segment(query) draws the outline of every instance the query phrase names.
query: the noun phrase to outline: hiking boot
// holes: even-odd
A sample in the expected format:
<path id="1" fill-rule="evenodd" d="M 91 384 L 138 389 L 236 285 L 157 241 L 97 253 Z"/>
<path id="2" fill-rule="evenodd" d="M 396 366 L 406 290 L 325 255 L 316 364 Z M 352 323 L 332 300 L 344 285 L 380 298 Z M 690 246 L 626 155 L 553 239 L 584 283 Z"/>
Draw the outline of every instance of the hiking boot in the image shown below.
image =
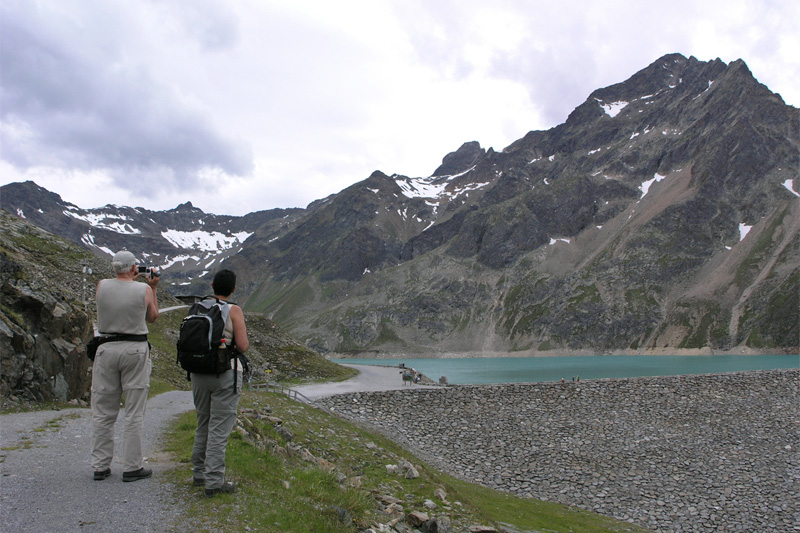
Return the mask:
<path id="1" fill-rule="evenodd" d="M 236 488 L 236 484 L 232 482 L 224 482 L 220 487 L 210 488 L 206 488 L 204 492 L 206 497 L 212 497 L 219 493 L 229 494 L 235 492 Z"/>
<path id="2" fill-rule="evenodd" d="M 103 480 L 107 478 L 111 475 L 111 470 L 112 469 L 108 468 L 107 469 L 100 471 L 95 471 L 94 474 L 94 480 L 97 481 Z"/>
<path id="3" fill-rule="evenodd" d="M 127 472 L 123 472 L 123 482 L 130 482 L 148 478 L 152 476 L 152 470 L 147 468 L 143 467 L 135 471 Z"/>
<path id="4" fill-rule="evenodd" d="M 194 477 L 193 480 L 193 484 L 196 486 L 203 486 L 205 485 L 205 481 L 204 478 L 200 478 Z"/>

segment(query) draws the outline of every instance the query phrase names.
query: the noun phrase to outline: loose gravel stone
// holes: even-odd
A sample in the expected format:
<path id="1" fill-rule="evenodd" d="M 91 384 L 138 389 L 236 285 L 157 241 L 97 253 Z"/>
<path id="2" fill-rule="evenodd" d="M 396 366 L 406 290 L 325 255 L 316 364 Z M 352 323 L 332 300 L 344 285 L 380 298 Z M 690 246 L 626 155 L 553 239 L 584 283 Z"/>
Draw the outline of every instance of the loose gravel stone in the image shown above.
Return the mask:
<path id="1" fill-rule="evenodd" d="M 389 437 L 404 444 L 437 467 L 462 478 L 522 496 L 560 502 L 636 523 L 658 531 L 797 531 L 800 518 L 800 370 L 794 369 L 691 376 L 616 379 L 560 383 L 507 384 L 354 393 L 318 399 L 316 403 L 345 417 L 368 424 Z"/>

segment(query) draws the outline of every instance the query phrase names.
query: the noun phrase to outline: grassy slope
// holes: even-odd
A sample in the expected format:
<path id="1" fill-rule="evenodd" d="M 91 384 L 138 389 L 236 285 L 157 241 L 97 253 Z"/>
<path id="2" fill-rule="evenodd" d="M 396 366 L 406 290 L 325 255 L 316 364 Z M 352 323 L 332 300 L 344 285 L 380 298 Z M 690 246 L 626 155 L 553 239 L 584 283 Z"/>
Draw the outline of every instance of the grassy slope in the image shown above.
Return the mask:
<path id="1" fill-rule="evenodd" d="M 318 532 L 363 531 L 391 521 L 413 511 L 425 511 L 431 517 L 442 515 L 450 517 L 454 531 L 467 531 L 470 525 L 511 524 L 516 530 L 581 531 L 643 531 L 635 526 L 558 504 L 520 498 L 452 478 L 429 467 L 394 443 L 316 408 L 299 403 L 275 393 L 247 392 L 243 394 L 239 420 L 248 431 L 237 430 L 231 435 L 227 452 L 228 478 L 240 484 L 237 494 L 205 498 L 201 489 L 192 486 L 189 462 L 195 422 L 194 412 L 185 414 L 174 427 L 169 438 L 169 449 L 182 465 L 170 474 L 183 500 L 189 502 L 187 521 L 197 530 Z M 387 472 L 386 464 L 400 465 L 405 460 L 416 466 L 421 474 L 416 480 Z M 390 496 L 399 499 L 402 512 L 386 514 L 380 496 Z M 279 419 L 294 437 L 288 442 L 274 429 L 276 421 L 267 419 L 265 415 Z M 438 506 L 430 511 L 423 506 L 428 498 Z M 437 489 L 445 490 L 446 496 L 444 501 L 434 494 Z"/>
<path id="2" fill-rule="evenodd" d="M 337 381 L 347 379 L 355 375 L 356 371 L 333 363 L 290 338 L 271 319 L 255 314 L 246 314 L 246 322 L 251 346 L 247 353 L 253 368 L 253 381 L 258 382 L 270 380 L 286 384 L 293 384 L 317 381 Z M 188 309 L 183 308 L 161 313 L 157 321 L 149 326 L 150 339 L 153 349 L 153 368 L 151 382 L 151 387 L 157 388 L 168 387 L 185 390 L 191 388 L 185 373 L 176 363 L 176 344 L 181 321 L 186 315 Z"/>
<path id="3" fill-rule="evenodd" d="M 473 524 L 512 524 L 518 531 L 644 531 L 632 525 L 557 504 L 524 499 L 456 479 L 431 468 L 397 445 L 377 434 L 367 431 L 323 411 L 291 400 L 281 394 L 244 391 L 238 417 L 247 432 L 237 430 L 230 436 L 227 456 L 228 478 L 240 483 L 238 494 L 206 499 L 200 489 L 192 485 L 189 463 L 196 421 L 193 410 L 180 417 L 171 428 L 167 441 L 167 450 L 178 464 L 167 476 L 175 484 L 176 498 L 187 503 L 187 511 L 173 524 L 165 524 L 165 528 L 211 531 L 335 532 L 358 531 L 397 519 L 412 511 L 425 511 L 432 517 L 443 515 L 451 517 L 454 532 L 465 531 Z M 151 330 L 154 362 L 151 395 L 173 389 L 189 389 L 184 373 L 175 365 L 174 338 L 185 312 L 179 310 L 162 314 Z M 288 343 L 290 348 L 284 351 L 277 349 L 265 360 L 287 357 L 298 374 L 293 380 L 347 379 L 350 369 L 331 368 L 338 366 Z M 418 468 L 421 477 L 409 480 L 386 471 L 386 464 L 400 464 L 406 460 Z M 254 410 L 277 419 L 294 435 L 290 444 L 279 434 L 271 421 L 254 414 Z M 402 513 L 388 514 L 376 496 L 390 496 L 398 499 Z M 431 511 L 423 506 L 426 499 L 433 500 L 438 506 Z M 434 493 L 439 488 L 446 492 L 446 500 L 441 500 Z M 303 448 L 311 454 L 304 457 Z"/>
<path id="4" fill-rule="evenodd" d="M 452 519 L 453 531 L 466 531 L 470 525 L 507 523 L 520 530 L 583 531 L 638 531 L 634 526 L 557 504 L 519 498 L 452 478 L 429 467 L 383 436 L 371 433 L 318 409 L 277 394 L 244 391 L 238 420 L 248 431 L 236 430 L 230 437 L 227 455 L 228 477 L 240 483 L 237 495 L 222 495 L 209 500 L 191 482 L 189 462 L 196 420 L 194 412 L 187 413 L 177 421 L 170 432 L 168 449 L 181 465 L 168 474 L 176 484 L 180 499 L 189 503 L 187 513 L 180 521 L 199 531 L 258 531 L 315 532 L 358 531 L 399 518 L 412 511 L 426 511 L 432 517 L 444 514 Z M 273 379 L 285 384 L 348 379 L 356 371 L 334 364 L 292 340 L 270 320 L 257 314 L 246 315 L 251 347 L 247 354 L 257 368 L 255 380 Z M 150 387 L 155 391 L 190 388 L 184 373 L 175 363 L 175 341 L 186 309 L 164 312 L 150 329 L 154 365 Z M 399 475 L 387 473 L 386 464 L 401 464 L 405 459 L 418 467 L 421 477 L 408 480 Z M 390 496 L 399 499 L 402 512 L 387 515 L 377 496 Z M 294 435 L 289 443 L 280 435 L 266 415 L 276 418 Z M 435 497 L 434 491 L 440 488 L 446 492 L 446 502 Z M 438 505 L 432 512 L 423 506 L 427 498 Z"/>

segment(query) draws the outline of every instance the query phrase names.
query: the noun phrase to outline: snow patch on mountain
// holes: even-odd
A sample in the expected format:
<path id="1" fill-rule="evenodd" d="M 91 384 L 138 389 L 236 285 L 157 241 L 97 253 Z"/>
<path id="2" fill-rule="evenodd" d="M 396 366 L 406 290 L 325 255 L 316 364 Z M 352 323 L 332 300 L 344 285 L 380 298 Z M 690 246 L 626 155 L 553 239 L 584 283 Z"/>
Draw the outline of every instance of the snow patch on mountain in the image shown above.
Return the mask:
<path id="1" fill-rule="evenodd" d="M 667 177 L 656 173 L 652 179 L 644 182 L 642 184 L 638 189 L 643 192 L 640 199 L 644 197 L 649 191 L 649 189 L 653 183 L 659 182 Z"/>
<path id="2" fill-rule="evenodd" d="M 694 97 L 693 100 L 695 100 L 701 96 L 705 93 L 709 91 L 714 81 L 709 79 L 707 88 L 701 93 Z"/>
<path id="3" fill-rule="evenodd" d="M 793 194 L 796 196 L 800 197 L 800 194 L 794 190 L 794 180 L 792 179 L 788 179 L 784 181 L 783 186 Z"/>
<path id="4" fill-rule="evenodd" d="M 752 226 L 744 224 L 745 223 L 740 223 L 739 226 L 740 238 L 740 242 L 744 239 L 752 228 Z"/>
<path id="5" fill-rule="evenodd" d="M 606 104 L 599 99 L 595 99 L 608 116 L 613 118 L 617 116 L 625 107 L 629 105 L 629 102 L 623 101 L 618 101 Z"/>
<path id="6" fill-rule="evenodd" d="M 106 247 L 101 246 L 96 244 L 94 237 L 91 233 L 83 234 L 81 238 L 81 242 L 88 247 L 96 248 L 108 254 L 113 256 L 115 252 Z"/>
<path id="7" fill-rule="evenodd" d="M 394 177 L 404 196 L 411 198 L 421 198 L 426 200 L 447 198 L 452 199 L 457 197 L 462 194 L 481 189 L 491 182 L 479 183 L 471 183 L 459 188 L 451 188 L 451 192 L 446 190 L 452 183 L 455 179 L 463 176 L 473 171 L 475 167 L 474 166 L 469 169 L 458 174 L 442 176 L 432 176 L 425 178 Z"/>
<path id="8" fill-rule="evenodd" d="M 232 248 L 234 244 L 243 242 L 253 233 L 243 232 L 228 235 L 218 232 L 206 232 L 198 230 L 189 232 L 173 230 L 168 230 L 161 233 L 163 237 L 177 248 L 188 249 L 193 249 L 201 251 L 220 251 Z"/>
<path id="9" fill-rule="evenodd" d="M 132 226 L 128 223 L 129 219 L 124 216 L 107 213 L 88 213 L 84 215 L 68 210 L 62 212 L 69 217 L 84 221 L 96 228 L 104 229 L 127 235 L 134 235 L 141 234 L 140 230 Z"/>
<path id="10" fill-rule="evenodd" d="M 164 270 L 178 263 L 184 264 L 189 260 L 197 262 L 201 260 L 199 256 L 183 255 L 179 255 L 168 259 L 164 264 L 160 265 L 160 268 Z"/>

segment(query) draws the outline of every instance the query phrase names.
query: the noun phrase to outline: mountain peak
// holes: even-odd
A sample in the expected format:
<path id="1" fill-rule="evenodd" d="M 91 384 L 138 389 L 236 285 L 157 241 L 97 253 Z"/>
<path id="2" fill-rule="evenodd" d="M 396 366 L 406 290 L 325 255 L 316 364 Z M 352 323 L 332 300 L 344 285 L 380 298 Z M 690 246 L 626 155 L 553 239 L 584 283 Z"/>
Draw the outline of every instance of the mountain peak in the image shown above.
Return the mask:
<path id="1" fill-rule="evenodd" d="M 531 132 L 498 154 L 472 140 L 445 156 L 432 176 L 412 177 L 375 171 L 366 179 L 301 210 L 252 214 L 239 218 L 207 215 L 187 202 L 168 212 L 146 212 L 133 209 L 71 211 L 35 189 L 26 197 L 0 187 L 0 205 L 98 252 L 126 247 L 162 269 L 172 292 L 189 294 L 207 285 L 207 274 L 223 265 L 240 273 L 240 299 L 247 308 L 282 317 L 311 347 L 338 352 L 366 350 L 413 353 L 485 351 L 543 353 L 553 350 L 591 349 L 597 353 L 745 348 L 797 350 L 797 225 L 798 214 L 796 163 L 799 112 L 755 80 L 743 61 L 702 60 L 668 53 L 622 82 L 594 91 L 563 123 L 545 131 Z"/>
<path id="2" fill-rule="evenodd" d="M 25 217 L 33 217 L 32 221 L 39 224 L 37 211 L 53 209 L 60 211 L 67 207 L 77 207 L 72 204 L 63 200 L 61 196 L 42 187 L 32 181 L 11 183 L 0 187 L 0 206 Z"/>
<path id="3" fill-rule="evenodd" d="M 449 153 L 443 158 L 442 163 L 434 172 L 432 176 L 442 176 L 458 174 L 467 170 L 479 162 L 486 154 L 486 152 L 477 141 L 471 141 L 463 144 L 457 151 Z"/>
<path id="4" fill-rule="evenodd" d="M 194 207 L 191 201 L 187 201 L 186 203 L 180 204 L 175 208 L 169 211 L 174 212 L 181 212 L 190 211 L 195 212 L 199 211 L 203 211 L 198 208 Z"/>

